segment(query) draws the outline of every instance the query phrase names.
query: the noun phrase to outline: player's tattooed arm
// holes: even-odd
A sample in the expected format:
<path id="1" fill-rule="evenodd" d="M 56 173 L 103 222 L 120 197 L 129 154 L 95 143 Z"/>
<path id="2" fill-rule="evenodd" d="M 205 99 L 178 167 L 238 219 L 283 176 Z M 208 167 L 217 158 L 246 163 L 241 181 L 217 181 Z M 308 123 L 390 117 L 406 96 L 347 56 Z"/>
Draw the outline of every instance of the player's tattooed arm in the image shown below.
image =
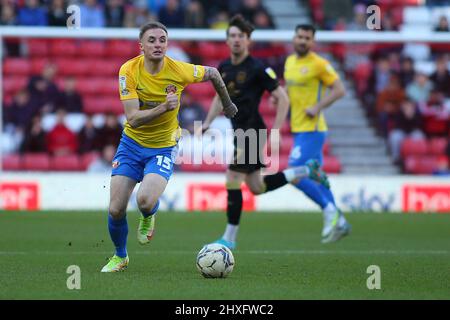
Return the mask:
<path id="1" fill-rule="evenodd" d="M 222 104 L 224 113 L 228 118 L 232 118 L 237 112 L 237 108 L 233 102 L 232 102 L 228 92 L 225 84 L 220 74 L 217 69 L 213 67 L 205 66 L 205 73 L 203 78 L 203 82 L 207 81 L 211 81 Z"/>

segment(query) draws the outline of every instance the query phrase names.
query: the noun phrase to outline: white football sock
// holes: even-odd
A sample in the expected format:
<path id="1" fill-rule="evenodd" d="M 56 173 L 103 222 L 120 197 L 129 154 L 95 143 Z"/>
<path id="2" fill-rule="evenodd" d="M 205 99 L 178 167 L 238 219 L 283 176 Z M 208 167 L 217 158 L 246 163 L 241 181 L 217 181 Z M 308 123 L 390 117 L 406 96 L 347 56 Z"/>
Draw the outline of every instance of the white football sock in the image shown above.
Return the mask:
<path id="1" fill-rule="evenodd" d="M 343 214 L 342 213 L 339 217 L 338 224 L 339 227 L 342 227 L 346 222 L 346 220 Z"/>
<path id="2" fill-rule="evenodd" d="M 306 177 L 310 176 L 309 175 L 309 168 L 305 166 L 300 166 L 298 167 L 294 167 L 283 170 L 283 172 L 285 176 L 286 179 L 289 183 L 296 179 Z"/>
<path id="3" fill-rule="evenodd" d="M 237 225 L 227 224 L 225 232 L 223 236 L 223 238 L 227 241 L 235 242 L 236 240 L 237 235 L 239 227 L 239 225 Z"/>

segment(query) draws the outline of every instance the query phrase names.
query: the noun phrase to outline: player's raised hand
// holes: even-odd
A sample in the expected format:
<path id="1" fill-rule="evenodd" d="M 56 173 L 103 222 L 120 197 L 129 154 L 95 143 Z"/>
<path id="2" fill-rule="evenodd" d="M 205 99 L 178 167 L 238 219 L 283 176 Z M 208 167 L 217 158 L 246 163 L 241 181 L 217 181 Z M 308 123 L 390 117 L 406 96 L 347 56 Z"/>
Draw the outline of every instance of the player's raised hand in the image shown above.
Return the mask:
<path id="1" fill-rule="evenodd" d="M 232 103 L 228 105 L 223 107 L 223 109 L 224 113 L 227 118 L 233 118 L 236 114 L 239 111 L 234 103 Z"/>
<path id="2" fill-rule="evenodd" d="M 175 94 L 171 92 L 167 94 L 166 100 L 165 105 L 166 103 L 166 111 L 170 111 L 176 109 L 178 105 L 178 96 Z"/>

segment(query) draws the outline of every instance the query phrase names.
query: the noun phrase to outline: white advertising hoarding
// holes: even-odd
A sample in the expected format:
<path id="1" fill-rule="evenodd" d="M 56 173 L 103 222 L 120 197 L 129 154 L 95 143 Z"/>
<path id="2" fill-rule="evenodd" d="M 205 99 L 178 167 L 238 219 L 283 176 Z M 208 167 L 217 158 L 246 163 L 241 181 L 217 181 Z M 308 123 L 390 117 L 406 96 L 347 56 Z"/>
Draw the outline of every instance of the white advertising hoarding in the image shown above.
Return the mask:
<path id="1" fill-rule="evenodd" d="M 331 175 L 330 180 L 337 205 L 345 211 L 372 212 L 395 211 L 428 212 L 450 212 L 450 179 L 446 177 L 418 176 L 361 176 Z M 106 175 L 78 173 L 7 173 L 3 172 L 0 178 L 0 209 L 7 210 L 106 210 L 108 205 L 110 176 Z M 161 210 L 224 210 L 226 205 L 226 191 L 224 186 L 225 178 L 224 174 L 174 173 L 161 199 Z M 243 188 L 244 210 L 279 211 L 316 211 L 320 209 L 300 191 L 290 185 L 268 193 L 257 196 L 252 195 L 247 188 Z M 136 208 L 135 191 L 129 202 L 129 209 Z"/>

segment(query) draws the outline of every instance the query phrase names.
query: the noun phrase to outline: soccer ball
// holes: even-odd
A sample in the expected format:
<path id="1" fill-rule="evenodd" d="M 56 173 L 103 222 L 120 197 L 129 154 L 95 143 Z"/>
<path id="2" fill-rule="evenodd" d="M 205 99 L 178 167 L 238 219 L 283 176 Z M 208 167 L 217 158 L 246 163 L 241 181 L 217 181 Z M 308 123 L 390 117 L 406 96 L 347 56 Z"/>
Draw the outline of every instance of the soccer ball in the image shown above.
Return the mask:
<path id="1" fill-rule="evenodd" d="M 234 258 L 232 253 L 230 249 L 223 245 L 215 243 L 204 245 L 204 247 L 199 251 L 196 261 L 197 268 L 202 275 L 206 278 L 224 278 L 228 276 L 232 271 L 234 267 Z"/>

